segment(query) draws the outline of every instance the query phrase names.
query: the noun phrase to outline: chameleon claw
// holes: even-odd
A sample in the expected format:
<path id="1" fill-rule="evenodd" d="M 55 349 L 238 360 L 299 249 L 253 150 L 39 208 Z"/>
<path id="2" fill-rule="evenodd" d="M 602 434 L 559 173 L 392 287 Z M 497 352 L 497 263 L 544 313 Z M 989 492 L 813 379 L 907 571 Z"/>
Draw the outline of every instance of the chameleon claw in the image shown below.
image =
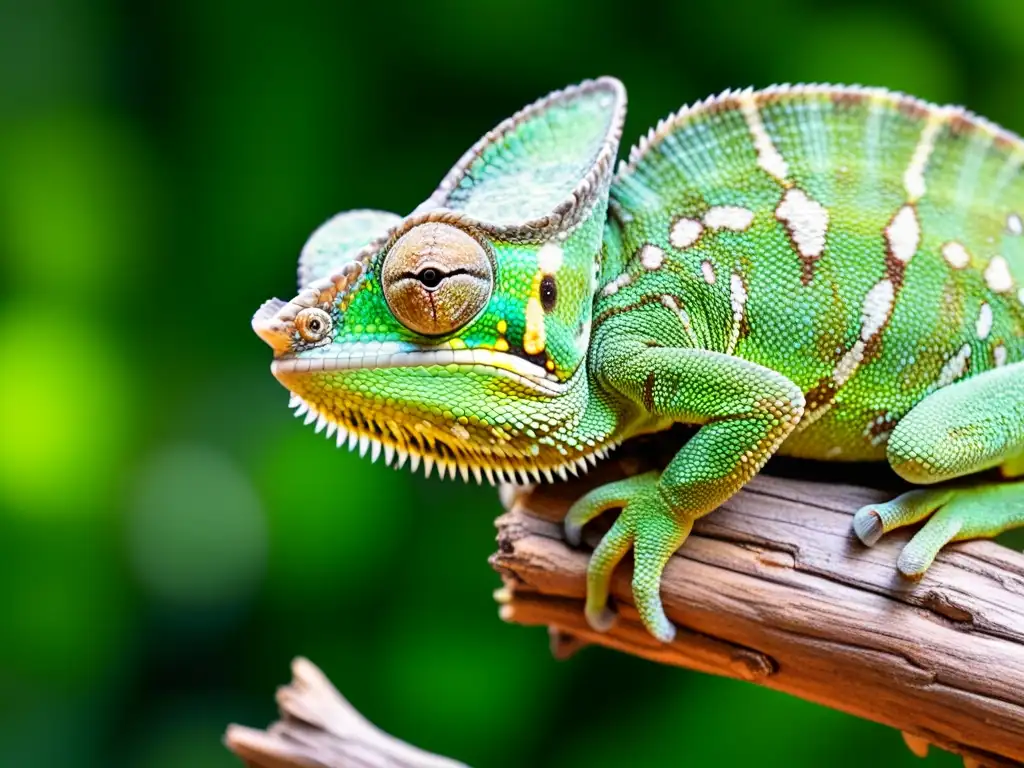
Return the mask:
<path id="1" fill-rule="evenodd" d="M 921 551 L 908 545 L 901 553 L 897 561 L 897 568 L 902 575 L 910 579 L 915 580 L 921 579 L 928 568 L 934 560 L 935 553 Z"/>
<path id="2" fill-rule="evenodd" d="M 877 510 L 871 507 L 866 507 L 861 509 L 854 515 L 853 522 L 854 531 L 863 544 L 869 547 L 877 543 L 884 533 L 883 523 Z"/>
<path id="3" fill-rule="evenodd" d="M 617 618 L 617 614 L 607 606 L 604 606 L 595 611 L 587 607 L 585 613 L 587 621 L 591 628 L 598 632 L 607 632 L 615 625 Z"/>
<path id="4" fill-rule="evenodd" d="M 582 536 L 583 525 L 567 520 L 564 523 L 564 534 L 567 542 L 573 547 L 580 547 Z"/>

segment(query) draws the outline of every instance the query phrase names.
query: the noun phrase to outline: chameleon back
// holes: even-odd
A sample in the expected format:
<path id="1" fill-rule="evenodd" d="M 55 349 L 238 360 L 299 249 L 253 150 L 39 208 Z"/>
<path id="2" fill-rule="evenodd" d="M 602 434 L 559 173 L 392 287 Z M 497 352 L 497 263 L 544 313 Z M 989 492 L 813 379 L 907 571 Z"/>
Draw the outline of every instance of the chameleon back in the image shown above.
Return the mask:
<path id="1" fill-rule="evenodd" d="M 784 373 L 806 392 L 807 414 L 781 451 L 792 455 L 843 460 L 881 459 L 892 428 L 913 406 L 939 387 L 1024 358 L 1024 145 L 1018 137 L 959 108 L 936 106 L 884 90 L 825 86 L 785 86 L 758 92 L 729 92 L 686 109 L 657 125 L 621 165 L 611 191 L 612 202 L 595 317 L 595 344 L 621 320 L 657 329 L 658 340 L 726 352 Z"/>

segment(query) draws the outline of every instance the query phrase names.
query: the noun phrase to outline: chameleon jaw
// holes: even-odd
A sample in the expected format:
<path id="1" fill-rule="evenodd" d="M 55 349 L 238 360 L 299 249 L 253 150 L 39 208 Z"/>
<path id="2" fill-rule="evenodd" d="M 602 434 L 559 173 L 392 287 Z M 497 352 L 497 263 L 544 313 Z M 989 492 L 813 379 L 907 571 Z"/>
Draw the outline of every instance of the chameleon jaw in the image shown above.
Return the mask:
<path id="1" fill-rule="evenodd" d="M 370 454 L 371 463 L 383 457 L 385 464 L 400 469 L 407 463 L 414 472 L 422 465 L 426 477 L 430 477 L 435 465 L 442 480 L 447 473 L 453 480 L 458 473 L 467 483 L 471 474 L 479 485 L 485 478 L 492 486 L 501 481 L 523 485 L 543 481 L 554 482 L 556 475 L 563 480 L 584 473 L 618 445 L 618 441 L 611 441 L 573 457 L 560 457 L 561 461 L 548 465 L 535 456 L 526 456 L 516 451 L 485 451 L 443 442 L 432 436 L 424 438 L 408 427 L 395 434 L 395 425 L 358 415 L 363 424 L 354 423 L 351 418 L 346 426 L 341 424 L 334 414 L 324 413 L 295 393 L 291 393 L 289 407 L 295 410 L 295 417 L 303 417 L 306 425 L 315 424 L 316 433 L 325 432 L 328 439 L 334 438 L 339 449 L 346 444 L 350 452 L 358 448 L 360 458 Z"/>

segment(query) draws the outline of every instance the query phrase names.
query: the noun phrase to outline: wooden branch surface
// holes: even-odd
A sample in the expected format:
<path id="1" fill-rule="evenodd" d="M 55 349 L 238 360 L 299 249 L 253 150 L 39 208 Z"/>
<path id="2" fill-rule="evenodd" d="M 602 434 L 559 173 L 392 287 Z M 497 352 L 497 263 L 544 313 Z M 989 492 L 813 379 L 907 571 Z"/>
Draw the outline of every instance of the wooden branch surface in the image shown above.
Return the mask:
<path id="1" fill-rule="evenodd" d="M 265 731 L 237 725 L 228 726 L 224 743 L 251 768 L 466 768 L 463 764 L 419 750 L 379 730 L 355 710 L 315 665 L 303 658 L 297 658 L 292 665 L 293 681 L 278 691 L 277 700 L 283 718 Z"/>
<path id="2" fill-rule="evenodd" d="M 852 535 L 851 515 L 862 504 L 892 497 L 893 493 L 860 486 L 760 476 L 721 509 L 704 518 L 667 568 L 661 587 L 667 614 L 681 628 L 675 642 L 664 646 L 645 633 L 631 604 L 629 557 L 617 570 L 612 586 L 620 617 L 609 634 L 593 632 L 582 617 L 588 554 L 606 528 L 608 519 L 588 526 L 585 551 L 571 549 L 563 540 L 560 522 L 571 502 L 593 486 L 663 463 L 663 450 L 643 440 L 616 459 L 600 464 L 593 474 L 572 483 L 501 489 L 508 512 L 497 521 L 499 550 L 491 559 L 506 585 L 498 594 L 502 617 L 515 623 L 550 626 L 554 653 L 566 654 L 587 643 L 599 644 L 659 662 L 750 681 L 900 729 L 912 749 L 919 752 L 930 743 L 963 755 L 967 764 L 1002 766 L 1024 762 L 1024 555 L 984 540 L 948 546 L 919 583 L 903 579 L 895 570 L 896 558 L 911 532 L 894 532 L 869 550 Z M 857 468 L 828 468 L 804 462 L 802 472 L 858 472 Z"/>

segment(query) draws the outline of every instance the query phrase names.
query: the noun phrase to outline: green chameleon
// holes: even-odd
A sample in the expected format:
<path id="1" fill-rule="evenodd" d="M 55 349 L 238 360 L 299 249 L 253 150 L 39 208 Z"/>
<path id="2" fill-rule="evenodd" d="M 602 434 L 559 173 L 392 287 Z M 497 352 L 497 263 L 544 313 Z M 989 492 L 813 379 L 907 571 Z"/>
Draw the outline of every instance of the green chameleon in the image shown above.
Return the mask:
<path id="1" fill-rule="evenodd" d="M 633 597 L 647 630 L 664 642 L 675 636 L 658 595 L 662 570 L 695 522 L 734 495 L 775 453 L 833 461 L 887 460 L 900 477 L 925 486 L 999 466 L 1006 481 L 921 488 L 856 512 L 853 530 L 869 546 L 886 531 L 931 517 L 898 558 L 900 572 L 919 577 L 948 541 L 996 534 L 1024 523 L 1024 480 L 1024 438 L 1024 141 L 959 107 L 940 107 L 881 89 L 811 85 L 725 92 L 663 119 L 613 172 L 625 110 L 625 90 L 615 78 L 600 78 L 550 95 L 498 125 L 467 152 L 428 199 L 407 216 L 368 210 L 341 213 L 316 230 L 300 254 L 298 296 L 264 303 L 251 322 L 274 352 L 273 374 L 292 394 L 292 406 L 320 431 L 385 462 L 455 477 L 526 482 L 581 472 L 625 439 L 682 422 L 700 427 L 664 469 L 601 486 L 572 505 L 565 522 L 567 539 L 577 544 L 582 526 L 608 508 L 622 511 L 589 560 L 586 614 L 594 628 L 607 628 L 613 616 L 606 606 L 612 569 L 633 548 Z"/>

